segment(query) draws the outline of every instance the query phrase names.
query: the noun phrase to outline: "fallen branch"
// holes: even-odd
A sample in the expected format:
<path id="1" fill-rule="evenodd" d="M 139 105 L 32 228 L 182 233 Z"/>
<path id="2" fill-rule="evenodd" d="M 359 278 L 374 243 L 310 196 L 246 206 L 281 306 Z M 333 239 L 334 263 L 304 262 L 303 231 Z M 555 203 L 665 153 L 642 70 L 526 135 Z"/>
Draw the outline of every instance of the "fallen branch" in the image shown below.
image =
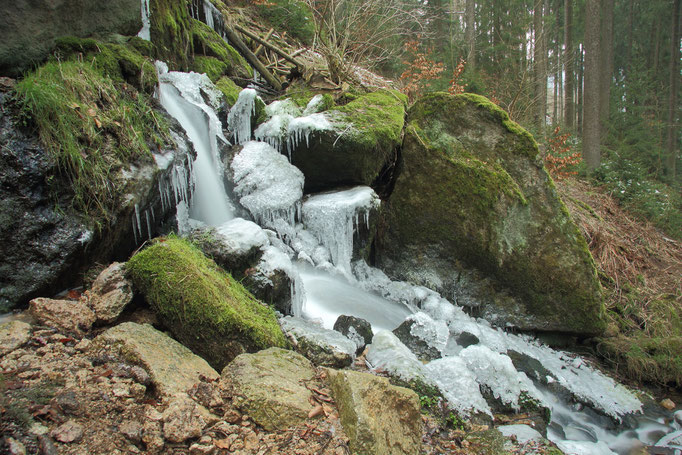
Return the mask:
<path id="1" fill-rule="evenodd" d="M 235 25 L 236 30 L 257 42 L 279 55 L 286 60 L 292 63 L 298 67 L 303 69 L 304 65 L 302 63 L 278 47 L 259 37 L 253 33 L 243 27 L 239 25 Z"/>
<path id="2" fill-rule="evenodd" d="M 261 44 L 259 44 L 259 45 L 254 52 L 254 53 L 257 57 L 261 53 L 263 49 L 263 45 Z M 272 34 L 274 30 L 272 27 L 267 33 L 264 39 L 267 41 L 270 37 Z"/>
<path id="3" fill-rule="evenodd" d="M 229 40 L 252 66 L 256 69 L 267 82 L 278 91 L 282 91 L 282 84 L 263 64 L 250 50 L 239 37 L 230 27 L 226 26 L 225 28 L 225 32 Z M 242 28 L 237 25 L 237 29 Z"/>

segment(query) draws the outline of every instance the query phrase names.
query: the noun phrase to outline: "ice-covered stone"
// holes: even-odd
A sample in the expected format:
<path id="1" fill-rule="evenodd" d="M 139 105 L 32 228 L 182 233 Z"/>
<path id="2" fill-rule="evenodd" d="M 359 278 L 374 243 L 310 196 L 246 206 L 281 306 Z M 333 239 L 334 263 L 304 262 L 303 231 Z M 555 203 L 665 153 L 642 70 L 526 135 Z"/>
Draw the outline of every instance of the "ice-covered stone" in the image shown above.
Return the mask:
<path id="1" fill-rule="evenodd" d="M 321 94 L 317 94 L 307 103 L 306 107 L 303 112 L 303 115 L 307 116 L 313 114 L 320 112 L 324 106 L 324 96 Z"/>
<path id="2" fill-rule="evenodd" d="M 367 360 L 375 370 L 382 370 L 407 382 L 415 380 L 421 381 L 425 381 L 426 375 L 423 365 L 413 353 L 390 331 L 382 330 L 375 334 L 367 356 Z"/>
<path id="3" fill-rule="evenodd" d="M 289 123 L 287 135 L 287 149 L 290 157 L 292 152 L 304 139 L 307 146 L 309 146 L 311 134 L 318 131 L 332 130 L 334 127 L 327 117 L 324 113 L 317 113 L 296 118 Z"/>
<path id="4" fill-rule="evenodd" d="M 532 441 L 540 441 L 544 439 L 539 432 L 528 425 L 520 424 L 516 424 L 512 425 L 502 425 L 495 428 L 502 433 L 506 437 L 514 437 L 518 443 L 523 444 Z"/>
<path id="5" fill-rule="evenodd" d="M 354 357 L 356 349 L 355 343 L 337 331 L 326 329 L 312 322 L 297 317 L 286 317 L 280 320 L 283 331 L 296 340 L 296 349 L 315 364 L 338 368 L 349 366 Z"/>
<path id="6" fill-rule="evenodd" d="M 405 321 L 397 328 L 393 332 L 404 344 L 422 360 L 432 360 L 440 357 L 447 343 L 449 336 L 449 331 L 447 325 L 442 321 L 436 321 L 426 314 L 422 312 L 418 312 L 407 317 Z"/>
<path id="7" fill-rule="evenodd" d="M 491 410 L 480 391 L 480 387 L 474 375 L 468 369 L 467 363 L 462 359 L 458 357 L 447 357 L 439 359 L 433 360 L 424 367 L 427 374 L 431 382 L 435 383 L 447 401 L 450 408 L 454 409 L 460 416 L 469 416 L 475 413 L 482 413 L 492 416 Z"/>
<path id="8" fill-rule="evenodd" d="M 616 455 L 616 453 L 611 450 L 606 443 L 602 442 L 574 441 L 557 441 L 556 443 L 558 448 L 566 455 Z"/>
<path id="9" fill-rule="evenodd" d="M 233 136 L 235 143 L 240 144 L 247 142 L 251 139 L 252 129 L 252 123 L 251 125 L 252 116 L 256 111 L 256 100 L 258 96 L 255 89 L 248 88 L 241 91 L 238 97 L 237 102 L 233 105 L 228 114 L 228 129 Z"/>
<path id="10" fill-rule="evenodd" d="M 235 186 L 235 192 L 239 197 L 240 202 L 254 217 L 262 225 L 266 225 L 278 218 L 283 218 L 288 224 L 293 225 L 303 192 L 304 177 L 300 171 L 289 163 L 287 159 L 269 145 L 261 142 L 250 141 L 245 144 L 240 152 L 234 156 L 230 165 Z"/>
<path id="11" fill-rule="evenodd" d="M 231 252 L 235 254 L 241 255 L 249 253 L 254 248 L 259 249 L 269 245 L 269 240 L 264 230 L 254 222 L 246 220 L 242 218 L 235 218 L 215 228 L 217 234 L 221 237 L 221 241 L 226 248 Z"/>

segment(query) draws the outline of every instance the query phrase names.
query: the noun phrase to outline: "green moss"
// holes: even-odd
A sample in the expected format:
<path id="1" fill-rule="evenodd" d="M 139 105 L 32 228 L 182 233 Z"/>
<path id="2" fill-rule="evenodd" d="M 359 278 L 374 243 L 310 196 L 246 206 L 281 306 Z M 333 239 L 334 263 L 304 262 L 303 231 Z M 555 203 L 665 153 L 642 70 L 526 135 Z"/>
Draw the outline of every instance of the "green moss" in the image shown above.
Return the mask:
<path id="1" fill-rule="evenodd" d="M 337 112 L 345 114 L 348 122 L 353 124 L 352 133 L 357 142 L 367 147 L 381 147 L 387 144 L 397 144 L 400 140 L 405 119 L 405 111 L 407 104 L 407 97 L 398 91 L 385 89 L 367 94 L 345 105 L 336 107 L 328 111 L 332 113 Z"/>
<path id="2" fill-rule="evenodd" d="M 313 13 L 309 7 L 304 1 L 296 0 L 270 0 L 268 3 L 256 6 L 259 15 L 266 21 L 276 30 L 281 31 L 285 31 L 291 36 L 306 44 L 311 44 L 315 34 L 315 26 L 313 20 Z"/>
<path id="3" fill-rule="evenodd" d="M 195 19 L 191 19 L 191 32 L 196 65 L 196 59 L 201 59 L 201 56 L 215 58 L 225 65 L 224 74 L 237 78 L 246 79 L 251 79 L 253 76 L 253 70 L 241 55 L 211 28 L 207 25 Z"/>
<path id="4" fill-rule="evenodd" d="M 162 320 L 179 340 L 203 356 L 215 367 L 221 368 L 243 350 L 254 351 L 271 347 L 288 347 L 287 342 L 279 326 L 273 310 L 256 300 L 244 287 L 187 241 L 176 238 L 169 238 L 156 243 L 137 254 L 128 262 L 127 269 L 135 284 Z"/>
<path id="5" fill-rule="evenodd" d="M 152 162 L 148 141 L 161 145 L 169 139 L 167 123 L 153 111 L 149 104 L 149 98 L 131 88 L 122 90 L 113 78 L 109 77 L 104 67 L 96 62 L 66 61 L 62 62 L 50 62 L 30 74 L 15 86 L 16 100 L 29 124 L 36 128 L 42 144 L 57 164 L 59 174 L 74 191 L 74 207 L 89 217 L 99 226 L 111 220 L 114 213 L 121 204 L 122 189 L 118 184 L 121 177 L 118 172 L 136 162 Z"/>
<path id="6" fill-rule="evenodd" d="M 644 334 L 636 336 L 622 336 L 602 340 L 599 345 L 599 351 L 601 355 L 611 362 L 618 372 L 639 381 L 643 381 L 661 385 L 671 385 L 682 386 L 682 336 L 660 337 L 649 337 Z"/>
<path id="7" fill-rule="evenodd" d="M 68 59 L 78 61 L 90 61 L 104 75 L 110 78 L 115 82 L 125 82 L 148 94 L 152 94 L 158 82 L 156 70 L 150 57 L 140 52 L 133 44 L 139 42 L 130 40 L 123 44 L 117 43 L 107 43 L 91 39 L 82 39 L 74 37 L 63 37 L 56 40 L 56 51 L 62 59 Z"/>
<path id="8" fill-rule="evenodd" d="M 150 0 L 150 37 L 156 48 L 155 58 L 165 61 L 171 69 L 187 70 L 189 64 L 189 58 L 192 54 L 192 36 L 188 0 Z"/>
<path id="9" fill-rule="evenodd" d="M 214 57 L 196 56 L 190 69 L 198 73 L 205 73 L 214 84 L 224 75 L 227 68 L 226 64 Z"/>
<path id="10" fill-rule="evenodd" d="M 216 84 L 216 86 L 225 96 L 225 100 L 227 104 L 231 107 L 235 104 L 242 89 L 233 82 L 230 78 L 226 77 L 221 77 Z"/>

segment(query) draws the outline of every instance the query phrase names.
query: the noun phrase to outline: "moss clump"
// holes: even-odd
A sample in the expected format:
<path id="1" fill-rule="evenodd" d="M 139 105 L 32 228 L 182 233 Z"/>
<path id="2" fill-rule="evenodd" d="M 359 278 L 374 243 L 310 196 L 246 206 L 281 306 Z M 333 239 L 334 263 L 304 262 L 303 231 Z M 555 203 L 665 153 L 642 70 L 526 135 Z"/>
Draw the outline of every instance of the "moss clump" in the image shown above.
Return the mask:
<path id="1" fill-rule="evenodd" d="M 171 330 L 175 337 L 204 358 L 219 371 L 238 354 L 247 351 L 251 352 L 271 347 L 288 347 L 287 342 L 279 326 L 273 310 L 256 300 L 244 287 L 187 241 L 176 238 L 169 238 L 157 242 L 134 256 L 127 264 L 127 269 L 135 284 L 162 320 Z"/>
<path id="2" fill-rule="evenodd" d="M 226 64 L 214 57 L 196 56 L 192 65 L 191 70 L 200 73 L 205 73 L 213 83 L 217 82 L 224 74 L 227 68 Z"/>
<path id="3" fill-rule="evenodd" d="M 226 103 L 231 107 L 235 104 L 242 89 L 233 82 L 230 78 L 226 77 L 221 77 L 215 85 L 220 91 L 224 94 Z"/>
<path id="4" fill-rule="evenodd" d="M 612 364 L 618 372 L 638 381 L 644 381 L 656 384 L 674 384 L 678 387 L 682 386 L 682 337 L 648 337 L 643 334 L 629 337 L 623 336 L 602 340 L 598 347 L 598 352 Z"/>
<path id="5" fill-rule="evenodd" d="M 315 34 L 315 26 L 313 20 L 313 12 L 305 2 L 298 0 L 271 0 L 265 4 L 256 6 L 259 15 L 266 21 L 276 30 L 285 31 L 291 36 L 306 44 L 311 44 Z"/>
<path id="6" fill-rule="evenodd" d="M 15 98 L 27 123 L 36 128 L 43 146 L 57 164 L 59 175 L 64 178 L 74 194 L 73 204 L 76 209 L 93 220 L 99 227 L 111 220 L 120 205 L 123 191 L 120 170 L 129 167 L 131 163 L 152 161 L 148 140 L 160 146 L 169 140 L 167 123 L 151 109 L 148 97 L 130 87 L 123 89 L 110 77 L 97 62 L 66 61 L 47 63 L 18 83 L 15 88 Z"/>
<path id="7" fill-rule="evenodd" d="M 136 37 L 130 39 L 123 37 L 123 43 L 108 43 L 88 38 L 84 39 L 69 36 L 56 39 L 55 50 L 62 59 L 93 62 L 93 66 L 104 75 L 119 83 L 125 82 L 146 93 L 152 94 L 158 82 L 156 70 L 153 64 L 153 60 L 148 52 L 149 48 L 141 45 L 138 41 L 144 41 Z"/>
<path id="8" fill-rule="evenodd" d="M 191 19 L 191 30 L 194 54 L 195 58 L 194 68 L 196 72 L 197 59 L 206 63 L 202 57 L 213 57 L 225 65 L 224 69 L 221 73 L 238 79 L 249 80 L 253 77 L 253 70 L 241 55 L 212 29 L 207 25 L 195 19 Z M 212 67 L 215 69 L 215 62 Z"/>
<path id="9" fill-rule="evenodd" d="M 405 118 L 405 110 L 407 106 L 407 96 L 395 90 L 384 89 L 363 96 L 345 105 L 334 108 L 330 112 L 339 112 L 347 115 L 348 121 L 352 123 L 355 137 L 359 142 L 369 147 L 383 146 L 385 144 L 399 143 Z"/>

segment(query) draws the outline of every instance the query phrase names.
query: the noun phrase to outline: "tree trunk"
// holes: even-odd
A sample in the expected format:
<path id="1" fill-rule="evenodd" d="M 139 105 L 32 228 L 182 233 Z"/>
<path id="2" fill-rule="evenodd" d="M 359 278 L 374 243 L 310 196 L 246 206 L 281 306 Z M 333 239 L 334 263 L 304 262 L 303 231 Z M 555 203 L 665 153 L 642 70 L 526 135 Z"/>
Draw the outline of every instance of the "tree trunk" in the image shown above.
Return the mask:
<path id="1" fill-rule="evenodd" d="M 535 100 L 537 107 L 535 117 L 537 127 L 540 133 L 544 129 L 545 123 L 546 108 L 547 84 L 546 76 L 547 56 L 545 43 L 545 34 L 543 28 L 543 18 L 544 0 L 535 0 L 534 9 L 534 57 L 535 79 Z"/>
<path id="2" fill-rule="evenodd" d="M 607 136 L 607 132 L 609 127 L 610 105 L 610 91 L 612 79 L 614 61 L 613 48 L 613 28 L 614 0 L 602 0 L 601 32 L 600 49 L 601 60 L 600 91 L 600 116 L 601 134 L 602 142 Z"/>
<path id="3" fill-rule="evenodd" d="M 565 47 L 564 54 L 565 78 L 565 111 L 564 115 L 567 128 L 572 129 L 575 123 L 574 86 L 574 82 L 575 76 L 574 72 L 575 62 L 575 53 L 573 47 L 573 0 L 565 0 L 564 31 L 564 43 Z"/>
<path id="4" fill-rule="evenodd" d="M 680 52 L 680 6 L 681 0 L 673 0 L 674 4 L 672 22 L 669 73 L 669 93 L 667 123 L 666 146 L 666 162 L 665 173 L 674 181 L 676 177 L 677 137 L 679 127 L 677 119 L 678 103 L 677 104 L 680 74 L 679 70 Z"/>
<path id="5" fill-rule="evenodd" d="M 584 105 L 584 49 L 580 49 L 577 62 L 578 76 L 578 84 L 576 90 L 577 94 L 576 94 L 578 102 L 577 105 L 577 123 L 578 133 L 582 136 L 583 117 Z"/>
<path id="6" fill-rule="evenodd" d="M 583 157 L 589 170 L 595 170 L 600 164 L 600 69 L 600 0 L 586 0 L 585 9 L 585 40 L 584 89 L 583 140 Z"/>
<path id="7" fill-rule="evenodd" d="M 467 63 L 468 67 L 471 72 L 475 71 L 476 65 L 475 29 L 475 0 L 466 0 L 465 18 L 466 24 L 465 40 L 468 48 Z"/>

